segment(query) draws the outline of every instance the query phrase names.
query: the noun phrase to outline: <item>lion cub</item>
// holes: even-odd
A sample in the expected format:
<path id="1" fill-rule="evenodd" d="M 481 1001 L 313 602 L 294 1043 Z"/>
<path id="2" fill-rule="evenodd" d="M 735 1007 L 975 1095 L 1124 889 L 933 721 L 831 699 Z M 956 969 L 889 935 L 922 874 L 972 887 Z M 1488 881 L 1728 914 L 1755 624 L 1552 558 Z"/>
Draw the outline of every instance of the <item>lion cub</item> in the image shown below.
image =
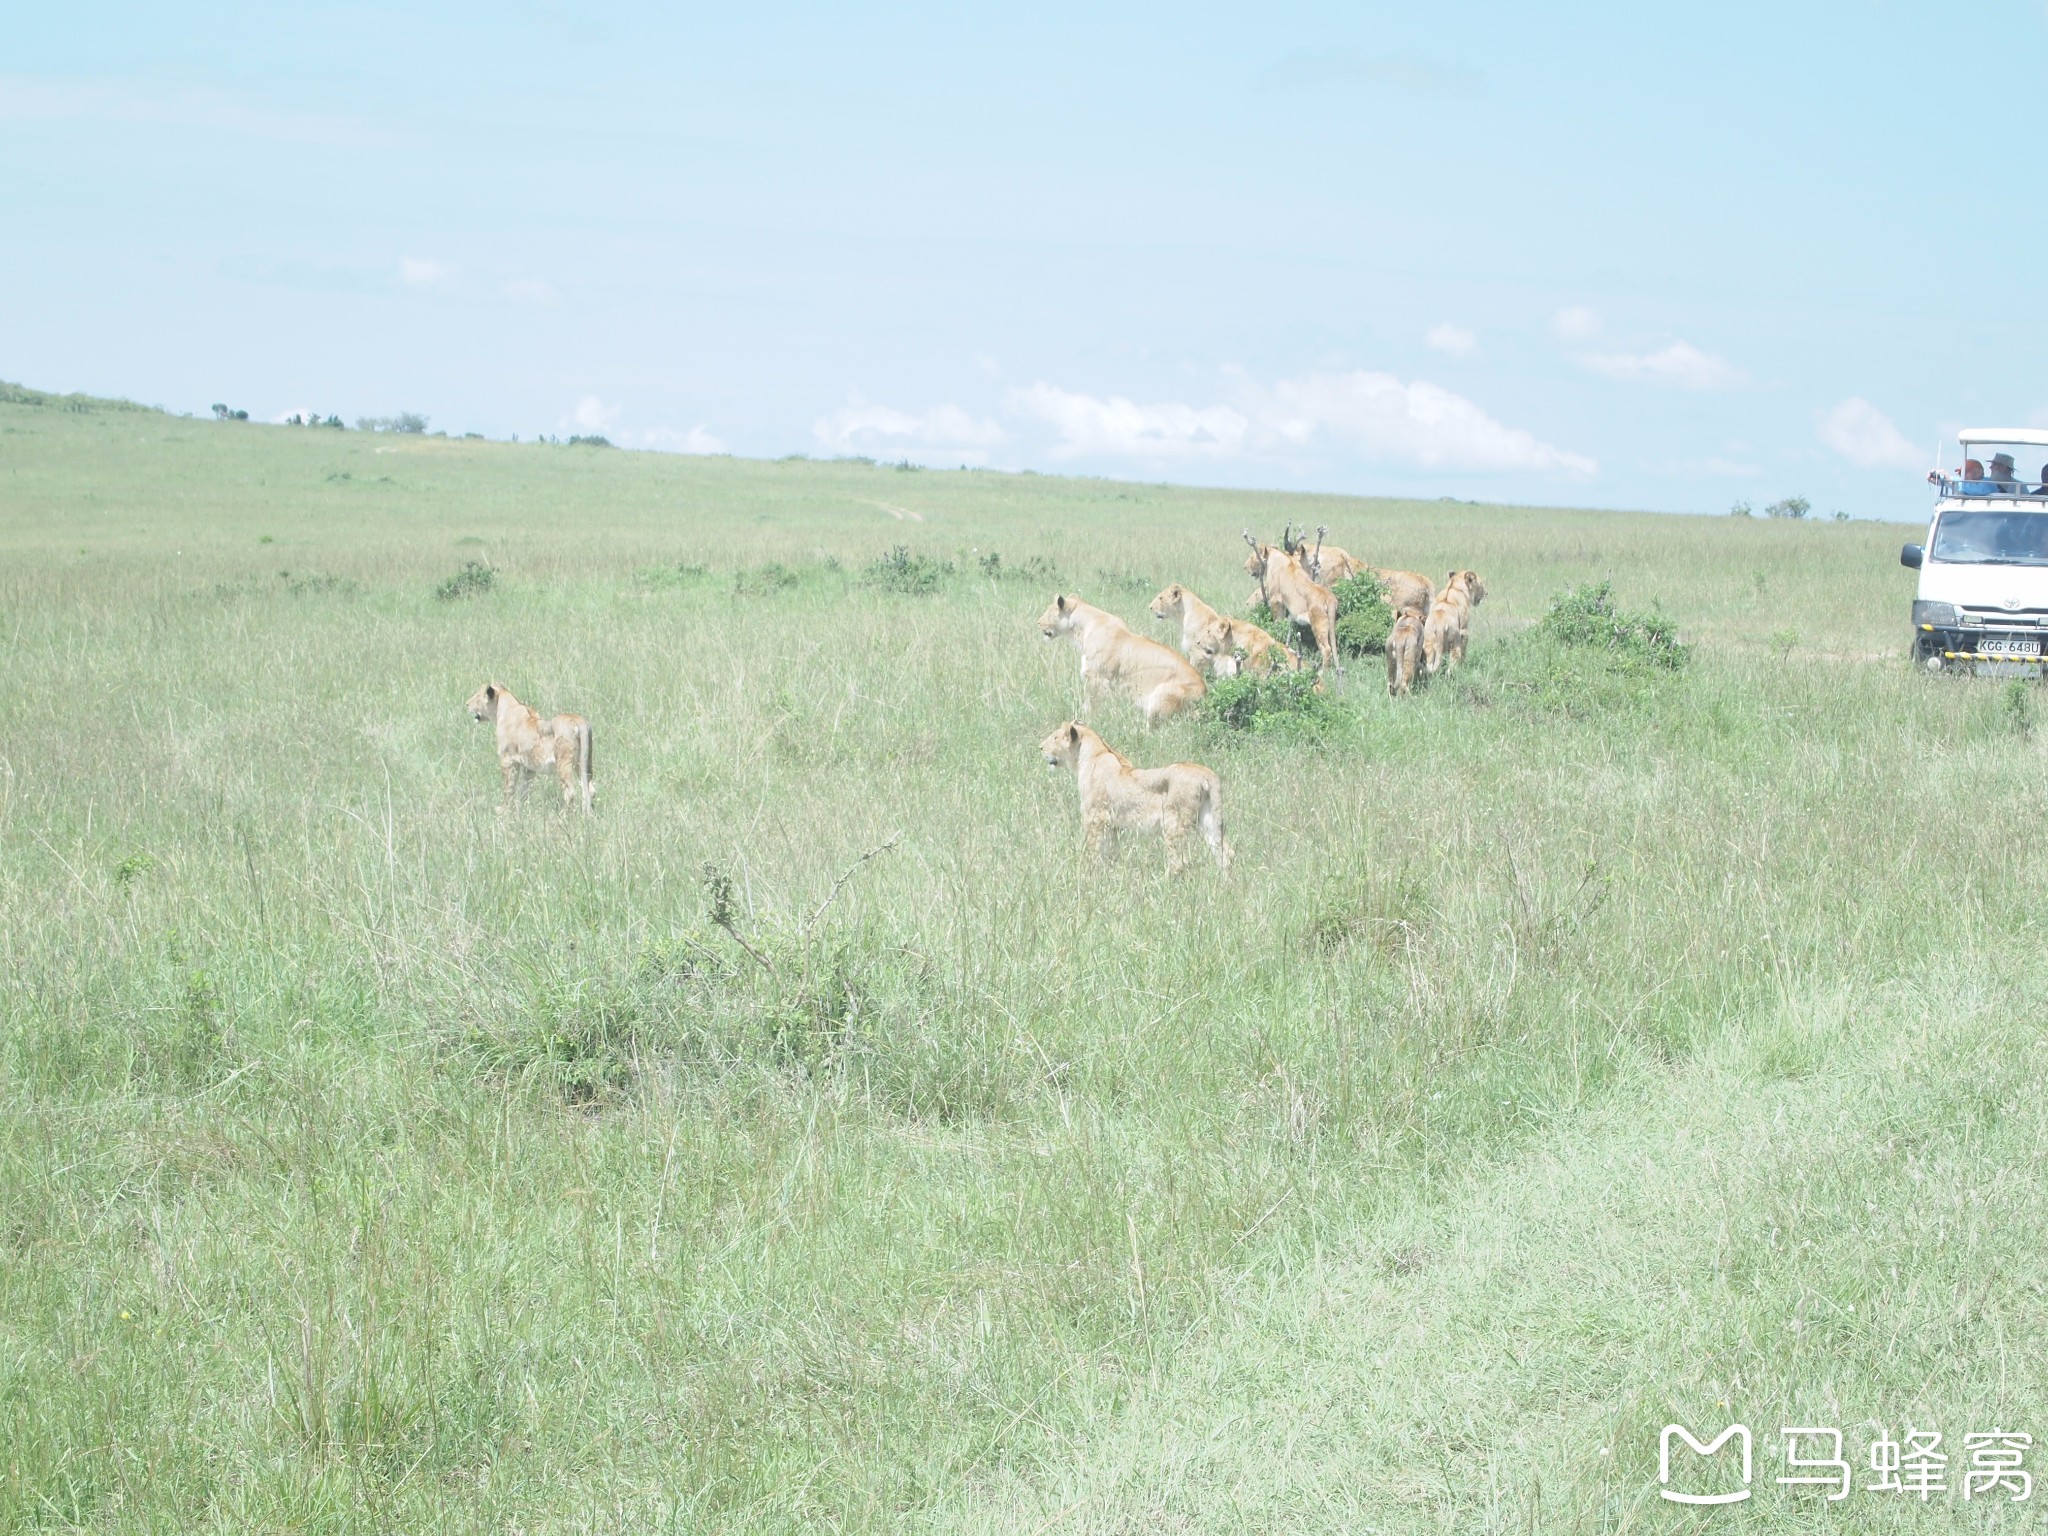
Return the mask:
<path id="1" fill-rule="evenodd" d="M 1486 593 L 1477 572 L 1470 570 L 1451 570 L 1445 585 L 1430 608 L 1423 631 L 1425 673 L 1433 679 L 1439 671 L 1463 663 L 1473 612 Z"/>
<path id="2" fill-rule="evenodd" d="M 1085 845 L 1090 854 L 1102 855 L 1107 838 L 1126 828 L 1162 831 L 1167 847 L 1170 873 L 1185 869 L 1187 833 L 1198 826 L 1222 871 L 1227 873 L 1232 855 L 1225 838 L 1218 775 L 1203 765 L 1182 762 L 1158 769 L 1137 769 L 1088 727 L 1069 721 L 1056 728 L 1040 745 L 1049 771 L 1070 769 L 1075 773 L 1079 790 Z"/>
<path id="3" fill-rule="evenodd" d="M 1391 698 L 1410 694 L 1423 659 L 1424 647 L 1424 620 L 1418 612 L 1404 610 L 1394 623 L 1385 643 L 1388 690 Z"/>
<path id="4" fill-rule="evenodd" d="M 511 805 L 516 782 L 522 799 L 532 776 L 552 768 L 560 783 L 565 807 L 575 806 L 579 790 L 584 811 L 592 809 L 595 791 L 592 776 L 593 733 L 587 719 L 571 713 L 545 718 L 495 683 L 487 682 L 472 695 L 466 706 L 475 721 L 493 721 L 503 790 L 501 813 Z"/>

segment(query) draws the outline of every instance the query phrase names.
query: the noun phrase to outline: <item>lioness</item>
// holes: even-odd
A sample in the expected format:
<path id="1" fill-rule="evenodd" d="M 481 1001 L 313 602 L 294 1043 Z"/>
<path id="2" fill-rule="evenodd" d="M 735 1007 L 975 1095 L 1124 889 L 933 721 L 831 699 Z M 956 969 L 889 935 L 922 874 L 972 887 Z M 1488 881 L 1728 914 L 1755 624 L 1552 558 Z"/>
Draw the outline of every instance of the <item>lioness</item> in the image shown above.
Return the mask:
<path id="1" fill-rule="evenodd" d="M 1177 582 L 1162 590 L 1151 602 L 1150 611 L 1162 621 L 1178 618 L 1181 624 L 1181 649 L 1200 672 L 1226 677 L 1236 675 L 1239 667 L 1237 651 L 1244 652 L 1243 665 L 1253 673 L 1263 673 L 1279 667 L 1294 669 L 1300 666 L 1299 657 L 1258 625 L 1222 614 Z"/>
<path id="2" fill-rule="evenodd" d="M 1424 620 L 1419 613 L 1404 610 L 1397 618 L 1384 645 L 1389 697 L 1400 697 L 1410 693 L 1423 657 Z"/>
<path id="3" fill-rule="evenodd" d="M 494 722 L 503 793 L 500 813 L 511 806 L 516 782 L 522 800 L 533 776 L 552 767 L 561 785 L 564 807 L 576 805 L 579 790 L 584 811 L 592 809 L 595 793 L 592 771 L 593 732 L 586 718 L 569 713 L 545 719 L 496 683 L 488 682 L 471 695 L 466 707 L 475 720 Z"/>
<path id="4" fill-rule="evenodd" d="M 1149 725 L 1155 725 L 1203 697 L 1207 685 L 1192 665 L 1167 647 L 1133 632 L 1122 620 L 1071 595 L 1059 594 L 1041 616 L 1040 628 L 1048 641 L 1069 634 L 1079 649 L 1085 708 L 1092 709 L 1095 695 L 1105 686 L 1120 689 L 1135 701 Z"/>
<path id="5" fill-rule="evenodd" d="M 1069 720 L 1057 728 L 1040 745 L 1049 770 L 1072 769 L 1078 783 L 1085 847 L 1090 854 L 1101 856 L 1107 839 L 1123 829 L 1158 830 L 1164 835 L 1171 873 L 1180 873 L 1186 866 L 1186 842 L 1189 831 L 1198 826 L 1222 872 L 1227 873 L 1232 855 L 1225 839 L 1218 775 L 1203 765 L 1182 762 L 1156 769 L 1137 769 L 1089 728 Z"/>
<path id="6" fill-rule="evenodd" d="M 1308 630 L 1317 648 L 1322 667 L 1337 668 L 1334 634 L 1336 601 L 1329 588 L 1311 579 L 1296 556 L 1290 555 L 1281 546 L 1255 541 L 1246 563 L 1246 572 L 1260 578 L 1260 593 L 1266 605 L 1277 613 L 1283 613 L 1296 628 Z"/>
<path id="7" fill-rule="evenodd" d="M 1441 670 L 1462 663 L 1469 635 L 1472 611 L 1484 598 L 1484 589 L 1476 572 L 1469 570 L 1452 570 L 1443 589 L 1430 608 L 1423 632 L 1425 673 L 1433 677 Z"/>

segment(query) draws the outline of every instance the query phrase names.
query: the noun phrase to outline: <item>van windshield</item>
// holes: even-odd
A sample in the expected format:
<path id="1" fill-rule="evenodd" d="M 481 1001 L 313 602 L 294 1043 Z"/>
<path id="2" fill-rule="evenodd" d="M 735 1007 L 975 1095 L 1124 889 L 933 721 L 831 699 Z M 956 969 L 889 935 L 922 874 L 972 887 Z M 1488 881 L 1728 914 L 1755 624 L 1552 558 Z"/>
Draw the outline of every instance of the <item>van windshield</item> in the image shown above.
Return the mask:
<path id="1" fill-rule="evenodd" d="M 1950 510 L 1942 514 L 1937 524 L 1931 557 L 1938 562 L 1959 564 L 2048 566 L 2048 512 Z"/>

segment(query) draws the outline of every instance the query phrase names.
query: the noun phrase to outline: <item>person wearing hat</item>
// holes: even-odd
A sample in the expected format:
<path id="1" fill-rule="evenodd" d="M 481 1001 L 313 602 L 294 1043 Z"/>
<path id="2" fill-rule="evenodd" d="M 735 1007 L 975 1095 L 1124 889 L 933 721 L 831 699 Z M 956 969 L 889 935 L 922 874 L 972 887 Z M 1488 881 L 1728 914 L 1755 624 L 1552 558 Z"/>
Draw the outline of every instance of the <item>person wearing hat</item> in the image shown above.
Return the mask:
<path id="1" fill-rule="evenodd" d="M 1988 478 L 1992 483 L 1993 492 L 2003 494 L 2013 494 L 2017 492 L 2018 486 L 2013 456 L 2009 452 L 2001 451 L 1993 456 L 1988 467 Z"/>

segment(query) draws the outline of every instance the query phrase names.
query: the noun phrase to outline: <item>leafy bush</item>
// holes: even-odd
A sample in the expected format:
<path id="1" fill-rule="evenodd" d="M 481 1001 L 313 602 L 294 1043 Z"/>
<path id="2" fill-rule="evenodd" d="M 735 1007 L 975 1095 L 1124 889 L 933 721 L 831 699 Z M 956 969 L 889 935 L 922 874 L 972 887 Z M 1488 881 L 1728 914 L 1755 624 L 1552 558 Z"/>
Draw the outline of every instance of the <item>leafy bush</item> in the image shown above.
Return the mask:
<path id="1" fill-rule="evenodd" d="M 248 410 L 240 409 L 234 409 L 223 403 L 216 403 L 211 406 L 212 415 L 219 420 L 248 421 Z"/>
<path id="2" fill-rule="evenodd" d="M 1600 649 L 1619 659 L 1670 669 L 1682 668 L 1691 658 L 1691 650 L 1678 639 L 1673 623 L 1658 613 L 1630 613 L 1616 606 L 1609 582 L 1570 589 L 1554 599 L 1538 628 L 1567 647 Z"/>
<path id="3" fill-rule="evenodd" d="M 697 585 L 710 580 L 713 573 L 705 565 L 689 562 L 644 567 L 634 573 L 637 585 L 661 590 L 674 589 Z"/>
<path id="4" fill-rule="evenodd" d="M 494 586 L 495 574 L 492 568 L 484 563 L 472 560 L 466 562 L 461 570 L 439 584 L 435 589 L 434 596 L 443 601 L 466 598 L 490 591 Z"/>
<path id="5" fill-rule="evenodd" d="M 1015 565 L 1005 566 L 998 551 L 990 551 L 979 556 L 978 562 L 983 576 L 993 580 L 1020 581 L 1033 586 L 1057 586 L 1059 578 L 1056 566 L 1043 556 L 1032 556 Z"/>
<path id="6" fill-rule="evenodd" d="M 1352 656 L 1382 654 L 1394 620 L 1392 609 L 1386 600 L 1386 587 L 1380 578 L 1370 572 L 1361 573 L 1333 585 L 1332 590 L 1338 601 L 1338 616 L 1335 627 L 1335 638 L 1340 655 Z"/>
<path id="7" fill-rule="evenodd" d="M 888 555 L 868 564 L 862 576 L 863 584 L 882 590 L 909 595 L 928 595 L 938 590 L 942 582 L 953 574 L 954 567 L 950 562 L 910 552 L 909 547 L 898 545 Z"/>
<path id="8" fill-rule="evenodd" d="M 423 435 L 427 429 L 429 418 L 417 413 L 403 412 L 391 417 L 358 417 L 355 424 L 357 429 L 362 431 L 400 434 L 405 435 Z"/>
<path id="9" fill-rule="evenodd" d="M 600 434 L 572 435 L 566 442 L 571 446 L 579 446 L 605 448 L 615 447 L 608 438 Z"/>
<path id="10" fill-rule="evenodd" d="M 1748 519 L 1753 516 L 1752 507 L 1747 499 L 1738 499 L 1730 506 L 1729 513 L 1731 517 Z"/>
<path id="11" fill-rule="evenodd" d="M 1802 520 L 1808 517 L 1812 506 L 1806 498 L 1794 496 L 1770 504 L 1764 509 L 1766 518 Z"/>
<path id="12" fill-rule="evenodd" d="M 1201 718 L 1227 730 L 1264 735 L 1318 736 L 1326 733 L 1338 723 L 1342 713 L 1320 686 L 1320 677 L 1314 670 L 1276 671 L 1261 675 L 1246 674 L 1213 680 L 1201 704 Z"/>

